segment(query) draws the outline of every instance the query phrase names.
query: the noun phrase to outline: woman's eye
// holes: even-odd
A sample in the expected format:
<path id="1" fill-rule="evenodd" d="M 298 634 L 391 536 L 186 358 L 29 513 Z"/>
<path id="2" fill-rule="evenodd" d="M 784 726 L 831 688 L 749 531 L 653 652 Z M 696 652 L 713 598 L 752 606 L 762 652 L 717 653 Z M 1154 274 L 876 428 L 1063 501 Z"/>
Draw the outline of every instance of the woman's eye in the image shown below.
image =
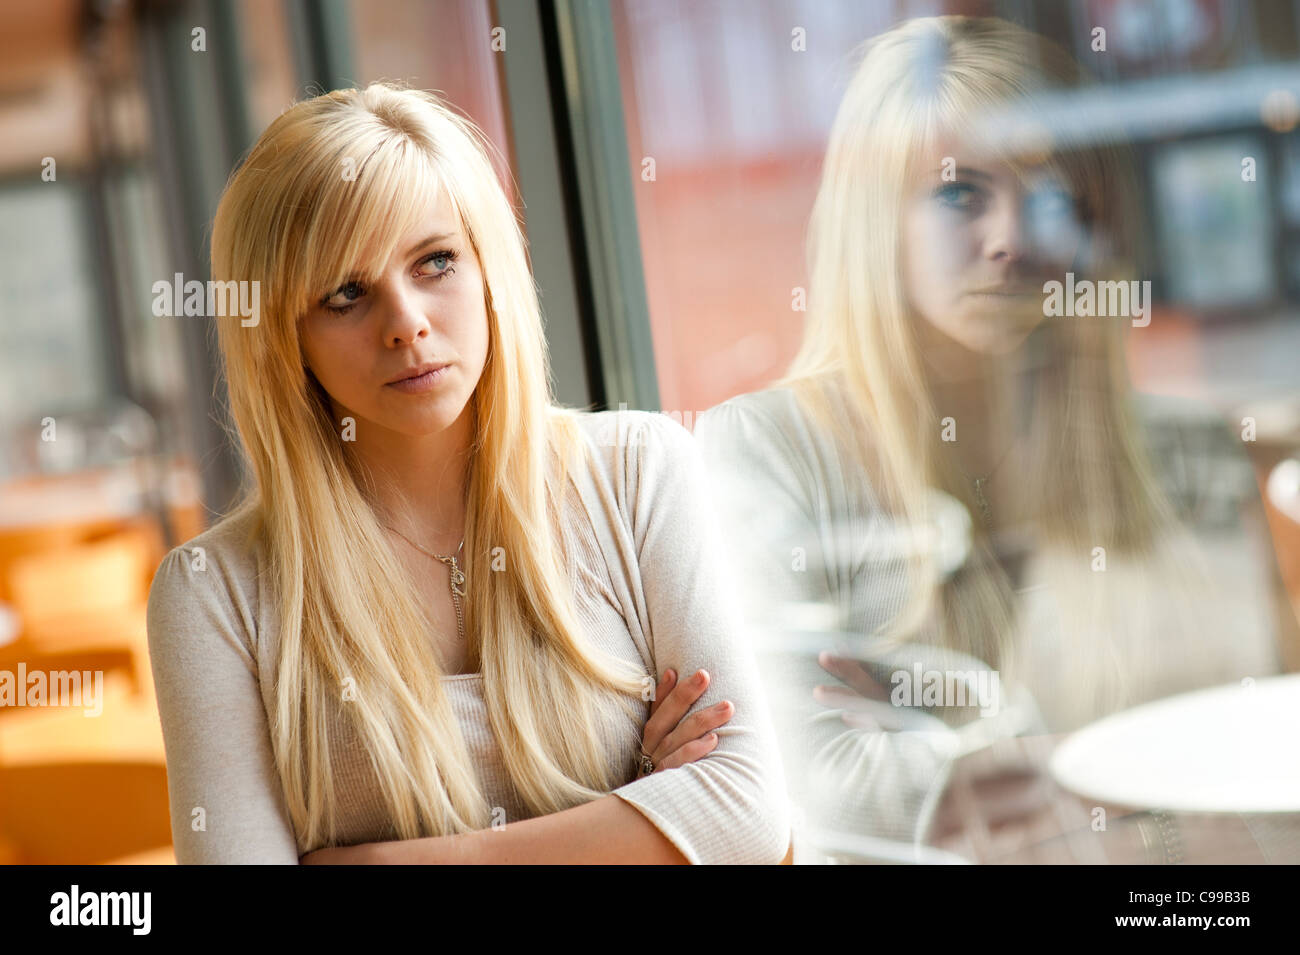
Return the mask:
<path id="1" fill-rule="evenodd" d="M 1034 191 L 1027 197 L 1025 211 L 1027 221 L 1032 230 L 1045 236 L 1076 227 L 1081 220 L 1079 203 L 1074 195 L 1065 189 L 1053 186 Z"/>
<path id="2" fill-rule="evenodd" d="M 437 278 L 443 278 L 455 272 L 454 263 L 458 254 L 450 250 L 443 250 L 431 254 L 423 259 L 421 263 L 421 268 L 424 274 Z"/>
<path id="3" fill-rule="evenodd" d="M 1043 215 L 1058 215 L 1072 211 L 1074 207 L 1074 197 L 1062 188 L 1050 187 L 1033 192 L 1029 198 L 1029 204 L 1031 208 Z"/>
<path id="4" fill-rule="evenodd" d="M 962 182 L 953 182 L 944 185 L 935 190 L 934 196 L 940 203 L 946 207 L 959 210 L 968 210 L 974 207 L 979 199 L 979 190 L 970 184 Z"/>
<path id="5" fill-rule="evenodd" d="M 348 282 L 337 289 L 334 293 L 323 300 L 322 304 L 336 310 L 346 310 L 352 307 L 364 293 L 364 288 L 357 282 Z"/>
<path id="6" fill-rule="evenodd" d="M 366 289 L 359 282 L 351 281 L 339 287 L 334 292 L 320 299 L 321 305 L 335 312 L 344 313 L 351 310 L 366 293 Z M 421 276 L 439 279 L 445 278 L 455 272 L 454 264 L 459 254 L 453 250 L 443 250 L 428 255 L 421 260 L 418 267 Z"/>

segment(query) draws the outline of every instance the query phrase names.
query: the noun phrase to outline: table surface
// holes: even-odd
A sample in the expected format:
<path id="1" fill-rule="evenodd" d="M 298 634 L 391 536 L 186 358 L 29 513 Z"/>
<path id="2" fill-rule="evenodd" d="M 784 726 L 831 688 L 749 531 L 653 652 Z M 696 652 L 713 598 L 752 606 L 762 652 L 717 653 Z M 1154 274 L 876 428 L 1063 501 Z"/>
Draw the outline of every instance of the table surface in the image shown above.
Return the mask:
<path id="1" fill-rule="evenodd" d="M 1088 799 L 1146 809 L 1204 813 L 1265 813 L 1300 812 L 1300 734 L 1296 733 L 1300 706 L 1300 674 L 1290 674 L 1182 694 L 1147 704 L 1105 718 L 1070 735 L 1051 755 L 1050 773 L 1063 788 Z"/>

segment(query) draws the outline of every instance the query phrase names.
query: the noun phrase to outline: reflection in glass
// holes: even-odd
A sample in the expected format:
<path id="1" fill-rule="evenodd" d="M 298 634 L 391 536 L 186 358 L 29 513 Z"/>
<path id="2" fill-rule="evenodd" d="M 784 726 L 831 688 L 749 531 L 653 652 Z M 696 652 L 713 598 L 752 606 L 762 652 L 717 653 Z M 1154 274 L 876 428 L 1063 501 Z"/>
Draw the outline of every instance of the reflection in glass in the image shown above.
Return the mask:
<path id="1" fill-rule="evenodd" d="M 1144 861 L 1152 827 L 1169 834 L 1168 861 L 1206 861 L 1259 848 L 1247 825 L 1212 828 L 1112 805 L 1117 824 L 1097 839 L 1091 802 L 1073 798 L 1046 778 L 1052 744 L 1063 734 L 1135 705 L 1197 688 L 1264 678 L 1280 669 L 1279 641 L 1294 640 L 1296 624 L 1271 559 L 1249 461 L 1217 415 L 1189 402 L 1133 392 L 1123 342 L 1152 328 L 1149 241 L 1140 228 L 1141 196 L 1124 143 L 1061 117 L 1049 94 L 1084 83 L 1080 69 L 1057 45 L 1002 20 L 943 17 L 910 21 L 868 42 L 835 117 L 809 229 L 809 312 L 800 352 L 781 381 L 706 412 L 695 429 L 717 478 L 717 499 L 785 738 L 792 797 L 807 816 L 806 843 L 834 858 L 896 860 L 925 843 L 981 860 Z"/>

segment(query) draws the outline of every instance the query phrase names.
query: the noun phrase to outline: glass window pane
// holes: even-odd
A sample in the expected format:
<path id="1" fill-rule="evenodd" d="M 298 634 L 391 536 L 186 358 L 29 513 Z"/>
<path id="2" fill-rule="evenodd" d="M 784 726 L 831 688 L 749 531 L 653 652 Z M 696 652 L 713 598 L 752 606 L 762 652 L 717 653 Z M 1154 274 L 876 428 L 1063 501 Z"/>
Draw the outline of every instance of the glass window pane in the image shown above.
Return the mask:
<path id="1" fill-rule="evenodd" d="M 844 59 L 854 45 L 889 23 L 888 5 L 789 0 L 689 2 L 685 0 L 615 0 L 613 5 L 640 236 L 663 408 L 682 411 L 684 420 L 730 396 L 759 387 L 782 371 L 798 344 L 802 322 L 800 295 L 807 293 L 802 237 L 819 175 L 821 155 L 844 77 Z"/>
<path id="2" fill-rule="evenodd" d="M 693 416 L 750 633 L 766 670 L 794 797 L 830 856 L 914 861 L 918 841 L 977 861 L 1164 861 L 1295 860 L 1296 840 L 1244 823 L 1229 832 L 1185 815 L 1159 825 L 1188 839 L 1159 843 L 1131 820 L 1104 843 L 1085 827 L 1096 800 L 1133 807 L 1136 778 L 1186 806 L 1246 809 L 1283 764 L 1263 722 L 1245 736 L 1133 725 L 1129 739 L 1108 738 L 1069 785 L 1047 762 L 1060 739 L 1145 703 L 1182 696 L 1187 714 L 1232 713 L 1255 689 L 1292 694 L 1300 655 L 1300 383 L 1293 358 L 1300 349 L 1300 58 L 1295 4 L 1222 0 L 1025 2 L 1021 0 L 930 0 L 875 4 L 805 0 L 613 0 L 625 120 L 662 408 Z M 971 816 L 955 796 L 1003 757 L 1054 795 L 1055 807 L 981 842 L 997 804 Z M 962 672 L 996 684 L 993 705 L 968 721 L 971 698 L 935 684 Z M 1230 797 L 1197 777 L 1199 757 L 1250 780 Z M 927 118 L 938 117 L 943 150 L 924 157 L 902 152 Z M 1091 850 L 1071 846 L 1049 817 L 1073 812 Z M 782 384 L 801 345 L 818 359 Z M 862 63 L 858 45 L 898 29 Z M 831 252 L 831 266 L 809 275 L 809 258 Z M 924 20 L 947 14 L 999 20 Z M 843 109 L 844 135 L 828 138 Z"/>
<path id="3" fill-rule="evenodd" d="M 4 302 L 4 320 L 0 322 L 0 416 L 8 423 L 26 422 L 67 409 L 87 406 L 106 396 L 107 389 L 98 305 L 100 294 L 97 275 L 84 238 L 88 229 L 83 188 L 73 183 L 58 181 L 5 188 L 0 194 L 0 301 Z"/>
<path id="4" fill-rule="evenodd" d="M 498 54 L 491 49 L 493 24 L 488 0 L 353 0 L 349 8 L 355 45 L 354 58 L 360 85 L 381 80 L 401 81 L 415 88 L 437 91 L 470 117 L 506 156 L 508 143 L 498 68 Z"/>

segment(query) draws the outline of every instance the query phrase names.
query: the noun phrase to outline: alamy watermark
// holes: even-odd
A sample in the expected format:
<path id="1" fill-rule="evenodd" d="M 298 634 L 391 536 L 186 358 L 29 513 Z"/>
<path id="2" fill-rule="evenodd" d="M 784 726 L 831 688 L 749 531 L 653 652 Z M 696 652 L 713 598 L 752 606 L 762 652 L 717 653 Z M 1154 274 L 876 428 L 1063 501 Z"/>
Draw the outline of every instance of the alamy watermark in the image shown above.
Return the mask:
<path id="1" fill-rule="evenodd" d="M 1000 675 L 998 671 L 983 669 L 959 670 L 925 670 L 919 661 L 909 670 L 895 670 L 891 675 L 890 702 L 897 707 L 959 707 L 978 705 L 982 717 L 996 716 L 1000 709 Z"/>
<path id="2" fill-rule="evenodd" d="M 176 273 L 173 280 L 158 280 L 152 284 L 153 299 L 152 312 L 156 317 L 240 317 L 242 327 L 256 327 L 260 321 L 260 283 L 256 281 L 214 281 L 184 280 L 183 274 Z"/>
<path id="3" fill-rule="evenodd" d="M 28 671 L 25 662 L 19 662 L 17 672 L 0 669 L 0 707 L 82 707 L 86 717 L 101 715 L 103 707 L 103 670 L 65 671 Z"/>
<path id="4" fill-rule="evenodd" d="M 1074 273 L 1068 272 L 1064 283 L 1052 280 L 1043 285 L 1045 317 L 1131 317 L 1133 327 L 1145 327 L 1150 324 L 1151 300 L 1151 284 L 1150 280 L 1112 281 L 1075 280 Z"/>
<path id="5" fill-rule="evenodd" d="M 689 431 L 693 430 L 698 415 L 694 411 L 664 410 L 657 412 L 644 412 L 628 409 L 626 402 L 620 402 L 618 409 L 607 412 L 603 422 L 597 432 L 597 443 L 603 446 L 628 447 L 638 446 L 649 440 L 649 434 L 644 430 L 636 427 L 636 416 L 646 413 L 663 415 Z"/>
<path id="6" fill-rule="evenodd" d="M 81 891 L 79 884 L 72 884 L 68 892 L 54 892 L 50 898 L 51 909 L 49 919 L 51 926 L 122 926 L 131 928 L 134 935 L 149 935 L 151 930 L 151 891 Z"/>

